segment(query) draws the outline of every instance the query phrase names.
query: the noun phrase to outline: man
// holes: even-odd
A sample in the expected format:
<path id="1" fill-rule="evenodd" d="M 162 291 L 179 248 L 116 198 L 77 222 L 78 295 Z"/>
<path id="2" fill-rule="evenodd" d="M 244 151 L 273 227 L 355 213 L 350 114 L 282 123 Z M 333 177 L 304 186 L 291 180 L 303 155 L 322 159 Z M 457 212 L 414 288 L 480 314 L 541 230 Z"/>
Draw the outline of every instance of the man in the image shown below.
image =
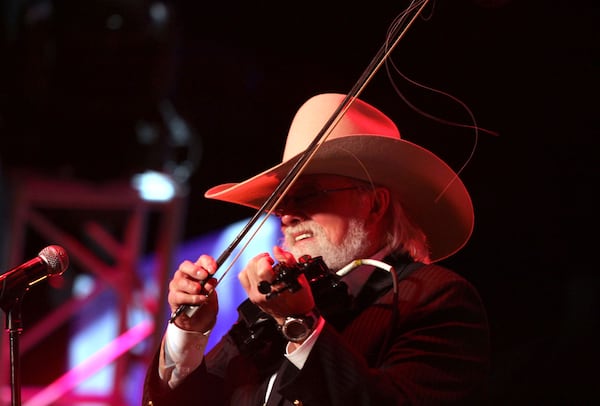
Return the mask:
<path id="1" fill-rule="evenodd" d="M 469 194 L 456 174 L 433 153 L 402 139 L 394 123 L 377 109 L 357 98 L 332 128 L 324 142 L 275 208 L 284 237 L 283 246 L 255 256 L 238 275 L 249 298 L 239 307 L 239 320 L 211 351 L 203 353 L 218 312 L 218 289 L 213 276 L 217 267 L 214 258 L 203 254 L 195 262 L 183 261 L 169 285 L 169 305 L 174 312 L 183 305 L 195 305 L 195 312 L 182 312 L 168 326 L 161 347 L 148 371 L 144 388 L 144 405 L 401 405 L 484 404 L 489 363 L 488 327 L 484 308 L 476 290 L 463 277 L 435 263 L 463 248 L 473 229 L 473 210 Z M 297 112 L 289 131 L 282 163 L 241 183 L 219 185 L 206 192 L 206 197 L 257 208 L 266 200 L 343 101 L 344 94 L 320 94 L 308 100 Z"/>

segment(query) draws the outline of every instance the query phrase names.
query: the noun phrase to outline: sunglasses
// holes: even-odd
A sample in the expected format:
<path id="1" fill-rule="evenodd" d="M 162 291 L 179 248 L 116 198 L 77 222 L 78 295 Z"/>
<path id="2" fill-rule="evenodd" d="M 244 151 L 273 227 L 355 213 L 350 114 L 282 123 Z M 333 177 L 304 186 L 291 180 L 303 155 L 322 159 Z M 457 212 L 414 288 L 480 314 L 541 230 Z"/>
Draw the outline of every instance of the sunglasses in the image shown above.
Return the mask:
<path id="1" fill-rule="evenodd" d="M 283 198 L 274 212 L 279 215 L 286 208 L 305 208 L 315 203 L 326 195 L 346 191 L 361 189 L 363 187 L 357 186 L 314 190 L 296 194 L 288 195 Z"/>

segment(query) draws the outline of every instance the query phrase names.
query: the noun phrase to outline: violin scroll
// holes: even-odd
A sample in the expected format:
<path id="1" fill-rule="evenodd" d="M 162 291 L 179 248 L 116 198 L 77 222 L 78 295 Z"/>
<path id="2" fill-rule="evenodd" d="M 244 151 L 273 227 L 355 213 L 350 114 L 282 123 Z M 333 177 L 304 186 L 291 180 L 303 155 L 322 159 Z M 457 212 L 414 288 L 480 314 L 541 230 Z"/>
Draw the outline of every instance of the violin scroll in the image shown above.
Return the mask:
<path id="1" fill-rule="evenodd" d="M 273 266 L 276 276 L 273 282 L 261 281 L 258 286 L 259 292 L 266 295 L 268 300 L 286 290 L 293 293 L 302 288 L 298 280 L 301 274 L 305 275 L 311 286 L 318 282 L 319 280 L 328 279 L 334 276 L 325 264 L 320 256 L 313 258 L 307 255 L 303 255 L 296 264 L 290 265 L 279 263 Z M 277 285 L 277 289 L 272 288 Z"/>

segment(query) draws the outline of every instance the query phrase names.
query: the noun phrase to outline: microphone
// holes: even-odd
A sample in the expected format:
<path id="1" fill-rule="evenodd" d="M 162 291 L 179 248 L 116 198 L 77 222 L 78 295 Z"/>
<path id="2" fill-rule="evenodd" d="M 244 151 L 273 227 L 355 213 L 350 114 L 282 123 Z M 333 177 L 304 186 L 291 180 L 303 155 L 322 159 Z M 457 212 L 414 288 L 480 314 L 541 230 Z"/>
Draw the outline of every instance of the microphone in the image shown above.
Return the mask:
<path id="1" fill-rule="evenodd" d="M 0 300 L 5 295 L 13 296 L 21 294 L 35 284 L 45 279 L 50 276 L 61 275 L 69 267 L 69 259 L 67 253 L 61 246 L 55 245 L 51 245 L 41 250 L 36 258 L 30 260 L 8 271 L 0 276 Z"/>

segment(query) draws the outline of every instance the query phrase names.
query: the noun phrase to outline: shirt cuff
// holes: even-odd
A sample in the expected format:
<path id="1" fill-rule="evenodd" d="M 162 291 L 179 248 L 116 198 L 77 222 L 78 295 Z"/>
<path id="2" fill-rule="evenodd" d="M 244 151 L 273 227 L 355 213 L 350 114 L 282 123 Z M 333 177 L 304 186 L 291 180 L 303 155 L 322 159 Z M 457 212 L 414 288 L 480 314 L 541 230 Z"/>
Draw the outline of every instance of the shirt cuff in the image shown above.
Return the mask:
<path id="1" fill-rule="evenodd" d="M 210 330 L 204 333 L 184 330 L 178 327 L 173 323 L 169 323 L 167 327 L 163 341 L 163 353 L 159 367 L 159 374 L 162 379 L 166 380 L 172 389 L 176 386 L 202 363 L 203 358 L 210 334 Z"/>

